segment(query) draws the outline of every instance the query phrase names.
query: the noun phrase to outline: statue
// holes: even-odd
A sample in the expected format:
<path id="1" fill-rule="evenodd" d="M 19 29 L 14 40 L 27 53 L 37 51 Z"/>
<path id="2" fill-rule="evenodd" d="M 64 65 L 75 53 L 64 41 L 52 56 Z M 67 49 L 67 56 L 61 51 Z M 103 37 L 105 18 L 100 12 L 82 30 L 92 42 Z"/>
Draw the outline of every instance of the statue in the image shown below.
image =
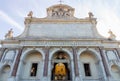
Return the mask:
<path id="1" fill-rule="evenodd" d="M 33 17 L 33 13 L 34 12 L 30 11 L 27 16 L 32 18 Z"/>
<path id="2" fill-rule="evenodd" d="M 55 65 L 55 80 L 65 80 L 66 74 L 66 68 L 64 64 L 63 63 L 59 63 Z"/>
<path id="3" fill-rule="evenodd" d="M 10 29 L 6 35 L 5 34 L 5 38 L 13 38 L 13 29 Z"/>
<path id="4" fill-rule="evenodd" d="M 36 74 L 35 73 L 35 69 L 36 68 L 32 67 L 31 72 L 31 76 L 35 76 Z"/>
<path id="5" fill-rule="evenodd" d="M 89 19 L 93 18 L 94 16 L 92 12 L 89 12 L 88 15 L 89 15 Z"/>
<path id="6" fill-rule="evenodd" d="M 109 32 L 109 37 L 107 38 L 111 39 L 115 39 L 116 37 L 114 33 L 113 35 L 113 33 L 110 29 L 109 31 L 108 34 Z"/>

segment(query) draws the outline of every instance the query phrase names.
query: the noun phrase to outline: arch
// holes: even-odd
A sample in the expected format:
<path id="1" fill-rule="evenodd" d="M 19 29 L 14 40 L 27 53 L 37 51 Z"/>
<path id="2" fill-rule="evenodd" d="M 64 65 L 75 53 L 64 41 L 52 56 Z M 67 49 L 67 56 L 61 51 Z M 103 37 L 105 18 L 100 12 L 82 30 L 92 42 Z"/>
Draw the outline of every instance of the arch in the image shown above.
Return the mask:
<path id="1" fill-rule="evenodd" d="M 84 48 L 86 49 L 79 50 L 78 52 L 78 56 L 79 56 L 84 52 L 89 51 L 87 52 L 91 52 L 91 54 L 93 54 L 98 60 L 99 62 L 101 59 L 101 58 L 99 54 L 96 50 L 89 48 L 91 49 Z"/>
<path id="2" fill-rule="evenodd" d="M 61 54 L 60 53 L 65 55 L 66 57 L 63 58 L 65 59 L 69 59 L 70 61 L 70 56 L 66 51 L 62 51 L 60 50 L 56 52 L 55 52 L 52 57 L 53 60 L 55 56 L 55 55 L 58 56 L 57 54 Z"/>
<path id="3" fill-rule="evenodd" d="M 35 51 L 39 52 L 42 56 L 43 61 L 45 59 L 45 55 L 44 57 L 45 53 L 40 49 L 29 49 L 24 52 L 23 53 L 20 60 L 26 59 L 25 58 L 27 55 L 28 54 L 34 51 Z"/>
<path id="4" fill-rule="evenodd" d="M 73 59 L 72 53 L 68 50 L 66 49 L 62 49 L 62 50 L 58 48 L 59 49 L 55 49 L 53 50 L 49 53 L 50 57 L 49 55 L 49 60 L 51 60 L 54 54 L 60 51 L 65 52 L 67 55 L 68 53 L 68 55 L 70 59 L 70 60 L 74 60 Z"/>
<path id="5" fill-rule="evenodd" d="M 40 58 L 39 60 L 42 60 L 42 56 L 41 53 L 35 50 L 32 50 L 28 52 L 24 58 L 23 61 L 27 60 L 27 59 L 31 59 L 31 58 L 35 60 L 37 60 L 37 58 Z M 36 58 L 33 57 L 36 56 Z M 27 58 L 27 57 L 29 57 Z M 37 56 L 36 56 L 37 55 Z"/>
<path id="6" fill-rule="evenodd" d="M 100 63 L 101 59 L 98 53 L 93 49 L 83 49 L 78 52 L 79 54 L 78 53 L 79 57 L 79 66 L 81 69 L 81 73 L 84 79 L 87 79 L 88 76 L 90 79 L 98 79 L 101 77 L 99 76 L 103 74 L 102 71 L 102 67 Z"/>
<path id="7" fill-rule="evenodd" d="M 96 53 L 95 55 L 92 51 L 87 50 L 83 52 L 79 55 L 81 56 L 79 57 L 87 55 L 88 57 L 94 59 L 97 63 L 99 60 L 97 56 L 96 58 Z"/>
<path id="8" fill-rule="evenodd" d="M 52 65 L 51 68 L 52 72 L 51 73 L 51 80 L 70 80 L 71 79 L 70 75 L 71 77 L 71 60 L 69 59 L 71 59 L 69 54 L 67 54 L 69 53 L 64 50 L 58 50 L 53 52 L 51 53 L 53 53 L 51 57 L 51 62 L 52 60 L 51 65 Z M 59 75 L 57 75 L 58 73 L 56 73 L 57 71 L 61 71 L 59 74 Z M 60 74 L 61 73 L 62 73 L 64 74 Z M 56 67 L 57 66 L 59 67 Z"/>
<path id="9" fill-rule="evenodd" d="M 115 80 L 120 80 L 120 67 L 118 65 L 114 64 L 111 66 L 111 69 L 112 75 Z"/>
<path id="10" fill-rule="evenodd" d="M 8 78 L 10 73 L 11 68 L 10 65 L 5 65 L 1 68 L 0 75 L 0 81 L 7 81 Z"/>
<path id="11" fill-rule="evenodd" d="M 20 62 L 22 63 L 20 63 L 19 72 L 18 70 L 20 77 L 19 75 L 20 79 L 24 79 L 22 80 L 27 79 L 35 79 L 35 77 L 39 77 L 38 76 L 40 77 L 36 79 L 39 79 L 42 77 L 43 69 L 43 64 L 44 66 L 43 61 L 44 61 L 43 58 L 44 54 L 43 56 L 44 52 L 42 50 L 38 49 L 32 50 L 34 49 L 29 49 L 27 50 L 22 54 Z"/>

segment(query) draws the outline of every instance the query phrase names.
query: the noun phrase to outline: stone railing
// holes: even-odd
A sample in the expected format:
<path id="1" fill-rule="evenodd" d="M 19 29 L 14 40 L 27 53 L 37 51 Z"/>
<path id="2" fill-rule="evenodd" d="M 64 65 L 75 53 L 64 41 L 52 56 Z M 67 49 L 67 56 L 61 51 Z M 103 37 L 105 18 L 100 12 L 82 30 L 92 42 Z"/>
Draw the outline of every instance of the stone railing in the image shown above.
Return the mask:
<path id="1" fill-rule="evenodd" d="M 73 81 L 71 80 L 50 80 L 53 81 Z"/>
<path id="2" fill-rule="evenodd" d="M 114 81 L 120 81 L 119 79 L 117 80 L 111 80 Z"/>
<path id="3" fill-rule="evenodd" d="M 100 81 L 102 80 L 96 79 L 83 79 L 83 81 Z"/>
<path id="4" fill-rule="evenodd" d="M 102 79 L 83 79 L 83 81 L 105 81 Z M 22 81 L 42 81 L 39 79 L 21 79 L 23 80 L 19 80 Z M 73 81 L 71 80 L 50 80 L 53 81 Z M 111 80 L 114 81 L 120 81 L 120 80 Z"/>
<path id="5" fill-rule="evenodd" d="M 83 81 L 106 81 L 102 78 L 98 78 L 100 79 L 83 79 Z M 113 81 L 120 81 L 120 80 L 110 80 Z"/>
<path id="6" fill-rule="evenodd" d="M 104 81 L 104 79 L 103 78 L 100 78 L 96 79 L 83 79 L 83 81 Z"/>
<path id="7" fill-rule="evenodd" d="M 42 81 L 39 79 L 21 79 L 23 80 L 19 80 L 22 81 Z M 73 81 L 71 80 L 50 80 L 53 81 Z"/>
<path id="8" fill-rule="evenodd" d="M 42 81 L 39 79 L 21 79 L 23 80 L 19 80 L 22 81 Z"/>

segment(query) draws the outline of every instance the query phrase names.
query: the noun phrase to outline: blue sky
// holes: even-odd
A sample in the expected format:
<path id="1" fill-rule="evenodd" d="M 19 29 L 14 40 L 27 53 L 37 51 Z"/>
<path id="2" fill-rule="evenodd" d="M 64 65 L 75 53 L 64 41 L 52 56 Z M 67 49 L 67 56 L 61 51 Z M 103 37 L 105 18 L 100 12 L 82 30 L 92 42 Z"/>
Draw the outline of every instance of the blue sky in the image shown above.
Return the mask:
<path id="1" fill-rule="evenodd" d="M 14 36 L 17 36 L 23 32 L 24 28 L 24 19 L 28 13 L 28 12 L 32 10 L 34 14 L 35 17 L 37 17 L 41 18 L 46 16 L 46 8 L 55 4 L 59 4 L 59 0 L 0 0 L 0 39 L 4 39 L 4 36 L 10 28 L 13 28 L 14 32 Z M 96 17 L 98 22 L 97 27 L 98 30 L 100 34 L 106 37 L 108 36 L 108 30 L 111 29 L 115 35 L 116 35 L 118 40 L 120 40 L 120 5 L 120 0 L 63 0 L 63 4 L 66 4 L 71 6 L 76 9 L 75 14 L 76 17 L 80 18 L 84 18 L 88 16 L 88 13 L 89 11 L 93 12 L 94 16 Z"/>

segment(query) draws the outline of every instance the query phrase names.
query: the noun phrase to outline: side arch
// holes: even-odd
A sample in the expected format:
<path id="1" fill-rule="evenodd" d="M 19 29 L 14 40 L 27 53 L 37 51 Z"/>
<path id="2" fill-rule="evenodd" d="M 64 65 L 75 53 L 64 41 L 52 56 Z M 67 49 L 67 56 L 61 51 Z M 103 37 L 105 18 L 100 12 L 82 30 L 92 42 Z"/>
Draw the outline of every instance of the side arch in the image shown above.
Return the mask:
<path id="1" fill-rule="evenodd" d="M 79 64 L 80 71 L 83 78 L 83 79 L 87 80 L 88 78 L 86 77 L 89 77 L 89 79 L 97 79 L 101 78 L 102 75 L 103 77 L 103 67 L 101 63 L 101 58 L 99 53 L 95 50 L 91 48 L 87 49 L 83 49 L 79 50 L 77 54 L 78 54 Z"/>
<path id="2" fill-rule="evenodd" d="M 99 54 L 96 50 L 89 48 L 90 49 L 84 48 L 86 49 L 82 49 L 77 52 L 78 56 L 79 59 L 79 57 L 82 53 L 86 51 L 90 51 L 98 60 L 99 62 L 101 59 L 101 58 Z"/>
<path id="3" fill-rule="evenodd" d="M 10 76 L 11 66 L 6 64 L 5 66 L 4 64 L 0 71 L 0 81 L 7 81 L 8 77 Z"/>
<path id="4" fill-rule="evenodd" d="M 36 76 L 37 78 L 38 76 L 40 77 L 36 79 L 40 80 L 41 79 L 43 75 L 41 74 L 43 74 L 43 70 L 44 66 L 43 67 L 44 63 L 44 51 L 41 49 L 38 48 L 34 49 L 28 49 L 23 52 L 21 58 L 20 57 L 20 62 L 17 74 L 18 76 L 19 74 L 18 79 L 24 79 L 22 80 L 29 79 L 33 79 L 34 80 Z M 32 70 L 35 66 L 36 70 L 35 68 L 35 75 L 31 74 Z M 35 76 L 35 77 L 31 77 L 34 76 Z"/>
<path id="5" fill-rule="evenodd" d="M 116 80 L 120 80 L 120 67 L 118 65 L 114 64 L 112 66 L 111 64 L 111 69 L 112 77 Z"/>
<path id="6" fill-rule="evenodd" d="M 45 58 L 45 54 L 43 50 L 39 49 L 35 48 L 37 49 L 30 49 L 26 50 L 23 52 L 20 60 L 26 59 L 24 58 L 28 55 L 27 54 L 33 51 L 38 51 L 42 56 L 43 61 Z"/>

